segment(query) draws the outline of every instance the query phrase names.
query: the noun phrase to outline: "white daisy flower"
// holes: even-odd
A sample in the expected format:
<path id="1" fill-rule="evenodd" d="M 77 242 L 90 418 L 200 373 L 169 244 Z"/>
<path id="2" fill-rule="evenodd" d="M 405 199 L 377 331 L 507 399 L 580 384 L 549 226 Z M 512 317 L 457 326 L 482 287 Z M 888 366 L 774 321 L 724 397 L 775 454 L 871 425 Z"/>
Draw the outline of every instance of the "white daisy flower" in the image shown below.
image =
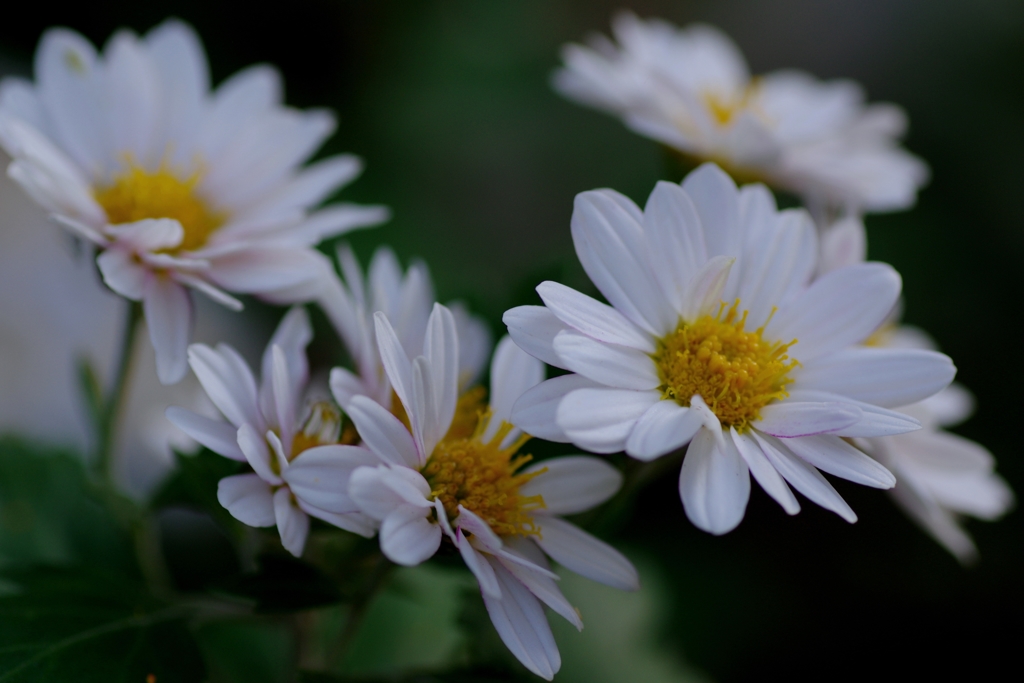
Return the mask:
<path id="1" fill-rule="evenodd" d="M 262 358 L 262 381 L 259 386 L 245 361 L 229 346 L 222 344 L 215 349 L 198 343 L 189 347 L 189 363 L 207 394 L 227 422 L 214 420 L 181 408 L 169 408 L 166 417 L 196 441 L 223 456 L 249 464 L 255 472 L 227 477 L 218 482 L 218 501 L 237 519 L 253 527 L 278 526 L 283 546 L 296 557 L 302 554 L 309 528 L 309 515 L 369 538 L 377 530 L 374 521 L 360 512 L 347 494 L 349 476 L 355 468 L 379 463 L 375 456 L 362 447 L 338 444 L 341 436 L 341 413 L 326 400 L 303 406 L 303 397 L 309 375 L 305 349 L 313 335 L 305 309 L 295 308 L 284 317 Z"/>
<path id="2" fill-rule="evenodd" d="M 858 346 L 885 318 L 900 294 L 900 276 L 887 264 L 865 263 L 843 268 L 811 282 L 818 260 L 813 222 L 803 210 L 777 211 L 771 194 L 762 184 L 738 188 L 719 167 L 707 163 L 689 175 L 681 185 L 659 182 L 642 212 L 631 200 L 609 189 L 578 194 L 572 219 L 572 234 L 581 263 L 610 306 L 552 281 L 537 287 L 545 306 L 524 306 L 506 312 L 504 319 L 514 340 L 533 356 L 574 373 L 545 381 L 516 402 L 511 422 L 539 438 L 567 442 L 597 453 L 625 452 L 648 461 L 690 444 L 680 475 L 680 494 L 688 517 L 697 527 L 716 534 L 728 532 L 741 522 L 750 492 L 749 473 L 791 515 L 800 508 L 786 481 L 811 500 L 853 522 L 856 516 L 818 470 L 873 487 L 890 488 L 896 482 L 891 473 L 843 439 L 900 433 L 919 428 L 916 420 L 887 409 L 924 399 L 948 385 L 956 371 L 948 357 L 931 351 L 869 349 Z"/>
<path id="3" fill-rule="evenodd" d="M 7 173 L 56 220 L 101 249 L 97 262 L 107 285 L 120 295 L 143 303 L 162 383 L 173 383 L 184 377 L 192 314 L 189 287 L 233 309 L 242 304 L 227 292 L 258 295 L 281 303 L 312 299 L 327 261 L 312 248 L 323 238 L 386 220 L 385 208 L 337 204 L 310 214 L 310 210 L 358 175 L 362 162 L 350 155 L 335 156 L 299 169 L 336 127 L 333 115 L 323 110 L 302 112 L 283 106 L 281 76 L 264 64 L 241 71 L 211 92 L 205 54 L 190 26 L 169 20 L 141 38 L 126 30 L 113 35 L 101 55 L 82 36 L 63 28 L 46 31 L 35 56 L 35 83 L 9 77 L 0 82 L 0 142 L 13 159 Z"/>
<path id="4" fill-rule="evenodd" d="M 373 315 L 382 311 L 392 323 L 404 351 L 410 358 L 422 355 L 424 336 L 435 299 L 433 284 L 428 270 L 424 262 L 414 262 L 404 274 L 397 257 L 389 247 L 377 248 L 366 276 L 348 245 L 340 245 L 338 259 L 344 281 L 332 272 L 325 280 L 319 302 L 342 339 L 353 361 L 355 372 L 339 367 L 332 370 L 330 380 L 332 392 L 339 405 L 345 406 L 354 394 L 368 396 L 387 408 L 392 408 L 393 394 L 376 344 Z M 478 379 L 490 355 L 492 340 L 487 325 L 459 302 L 449 302 L 447 306 L 453 315 L 459 340 L 459 388 L 462 392 Z"/>
<path id="5" fill-rule="evenodd" d="M 558 516 L 587 510 L 610 498 L 621 486 L 621 475 L 605 461 L 584 456 L 562 457 L 527 466 L 531 457 L 517 452 L 529 437 L 507 422 L 514 401 L 523 391 L 543 380 L 543 365 L 506 338 L 499 343 L 491 366 L 492 396 L 489 410 L 474 416 L 472 431 L 466 432 L 458 414 L 458 338 L 452 313 L 438 303 L 430 316 L 421 355 L 411 360 L 386 315 L 375 314 L 376 334 L 387 375 L 406 412 L 410 430 L 397 416 L 366 396 L 354 396 L 345 407 L 368 448 L 387 464 L 354 470 L 348 492 L 364 513 L 380 522 L 380 548 L 389 559 L 403 565 L 416 565 L 435 555 L 445 537 L 456 547 L 477 579 L 493 625 L 509 649 L 531 672 L 550 680 L 560 667 L 560 656 L 542 607 L 543 603 L 581 629 L 581 617 L 561 593 L 545 556 L 588 578 L 629 591 L 639 586 L 635 569 L 619 552 Z"/>
<path id="6" fill-rule="evenodd" d="M 910 207 L 928 176 L 926 164 L 897 145 L 907 126 L 905 112 L 891 104 L 865 105 L 862 89 L 852 81 L 821 82 L 801 71 L 784 70 L 752 78 L 740 50 L 728 37 L 710 26 L 696 25 L 681 29 L 659 19 L 643 20 L 628 12 L 618 15 L 612 25 L 618 45 L 600 35 L 591 47 L 570 44 L 563 49 L 564 67 L 554 75 L 554 87 L 567 98 L 618 115 L 634 131 L 658 141 L 698 161 L 716 161 L 739 178 L 762 180 L 805 197 L 809 204 L 867 211 L 888 211 Z"/>

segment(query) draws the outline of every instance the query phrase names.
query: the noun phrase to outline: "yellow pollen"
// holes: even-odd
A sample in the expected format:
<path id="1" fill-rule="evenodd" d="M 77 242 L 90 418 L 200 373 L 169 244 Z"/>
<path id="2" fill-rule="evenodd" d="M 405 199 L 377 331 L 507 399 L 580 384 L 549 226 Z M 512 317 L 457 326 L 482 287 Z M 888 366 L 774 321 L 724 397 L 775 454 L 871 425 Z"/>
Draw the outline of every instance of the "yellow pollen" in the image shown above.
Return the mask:
<path id="1" fill-rule="evenodd" d="M 753 79 L 742 91 L 738 97 L 730 94 L 724 96 L 718 92 L 706 91 L 702 94 L 704 101 L 718 125 L 724 127 L 731 124 L 740 111 L 748 108 L 756 95 L 760 85 L 758 79 Z"/>
<path id="2" fill-rule="evenodd" d="M 437 445 L 422 472 L 431 487 L 431 497 L 441 501 L 449 517 L 457 517 L 459 504 L 481 517 L 497 535 L 539 535 L 539 530 L 534 524 L 529 512 L 546 506 L 541 495 L 523 496 L 518 492 L 522 485 L 546 471 L 546 468 L 527 474 L 519 473 L 520 469 L 533 459 L 531 455 L 516 454 L 518 450 L 530 437 L 525 434 L 504 449 L 500 444 L 513 427 L 504 422 L 490 441 L 482 442 L 483 434 L 490 420 L 489 412 L 479 418 L 474 434 L 468 437 L 446 438 Z"/>
<path id="3" fill-rule="evenodd" d="M 699 395 L 725 427 L 735 427 L 738 432 L 748 431 L 750 423 L 760 418 L 760 410 L 769 403 L 789 395 L 785 387 L 793 381 L 787 375 L 799 362 L 788 357 L 787 352 L 797 340 L 786 343 L 765 341 L 762 337 L 764 326 L 752 332 L 745 331 L 747 311 L 738 316 L 739 302 L 738 298 L 729 308 L 723 302 L 717 315 L 705 315 L 691 324 L 681 322 L 677 329 L 660 340 L 658 349 L 652 356 L 658 368 L 662 383 L 660 387 L 663 399 L 671 399 L 688 408 L 693 396 Z"/>
<path id="4" fill-rule="evenodd" d="M 115 175 L 112 182 L 95 190 L 95 199 L 105 209 L 110 224 L 128 223 L 144 219 L 170 218 L 178 220 L 185 231 L 181 244 L 173 251 L 190 251 L 202 247 L 212 233 L 226 222 L 227 215 L 212 208 L 195 190 L 202 176 L 202 170 L 186 175 L 170 167 L 165 160 L 155 172 L 148 171 L 139 165 L 129 156 L 125 160 L 125 170 Z"/>
<path id="5" fill-rule="evenodd" d="M 450 427 L 444 438 L 448 440 L 469 438 L 476 432 L 480 417 L 486 410 L 486 389 L 481 386 L 474 386 L 463 393 L 458 399 L 454 416 Z M 409 419 L 405 409 L 399 398 L 393 391 L 391 412 L 411 431 Z"/>
<path id="6" fill-rule="evenodd" d="M 340 412 L 332 403 L 325 401 L 318 401 L 310 406 L 302 427 L 294 436 L 292 440 L 290 456 L 291 461 L 307 449 L 323 445 L 331 445 L 339 443 L 355 443 L 344 439 L 353 437 L 342 430 L 342 417 Z"/>

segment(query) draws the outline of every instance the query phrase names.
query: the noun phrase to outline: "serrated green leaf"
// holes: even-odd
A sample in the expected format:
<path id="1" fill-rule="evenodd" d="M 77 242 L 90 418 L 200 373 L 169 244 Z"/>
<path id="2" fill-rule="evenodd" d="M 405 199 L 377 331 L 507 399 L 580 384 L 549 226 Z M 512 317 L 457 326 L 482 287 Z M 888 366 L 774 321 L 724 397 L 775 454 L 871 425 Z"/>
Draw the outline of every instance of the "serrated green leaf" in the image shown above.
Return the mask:
<path id="1" fill-rule="evenodd" d="M 6 571 L 4 576 L 18 587 L 19 593 L 0 598 L 0 683 L 38 683 L 58 681 L 75 681 L 85 683 L 138 683 L 149 681 L 160 683 L 193 683 L 204 680 L 205 670 L 200 652 L 185 624 L 186 610 L 181 606 L 167 606 L 150 597 L 141 585 L 125 579 L 123 575 L 88 570 L 37 566 L 32 568 Z"/>

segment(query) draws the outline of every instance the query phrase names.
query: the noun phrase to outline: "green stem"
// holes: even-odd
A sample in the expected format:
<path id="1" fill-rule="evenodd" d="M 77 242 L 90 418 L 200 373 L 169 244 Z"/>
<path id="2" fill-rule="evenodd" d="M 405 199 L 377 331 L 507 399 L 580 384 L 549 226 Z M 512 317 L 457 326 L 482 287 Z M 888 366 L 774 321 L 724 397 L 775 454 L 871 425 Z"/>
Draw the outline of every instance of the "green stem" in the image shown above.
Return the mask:
<path id="1" fill-rule="evenodd" d="M 103 481 L 112 482 L 113 455 L 116 432 L 130 377 L 135 338 L 142 318 L 142 303 L 133 301 L 129 303 L 121 340 L 115 373 L 111 387 L 103 403 L 97 427 L 97 456 L 95 460 L 96 472 Z"/>

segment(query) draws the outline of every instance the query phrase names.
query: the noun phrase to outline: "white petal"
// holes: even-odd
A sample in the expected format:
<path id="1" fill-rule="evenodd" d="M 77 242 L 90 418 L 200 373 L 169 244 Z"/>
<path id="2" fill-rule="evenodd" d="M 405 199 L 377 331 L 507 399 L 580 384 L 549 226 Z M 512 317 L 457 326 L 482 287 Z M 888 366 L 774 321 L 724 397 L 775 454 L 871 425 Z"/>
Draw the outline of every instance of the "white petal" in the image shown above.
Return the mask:
<path id="1" fill-rule="evenodd" d="M 535 520 L 541 529 L 541 535 L 536 540 L 537 544 L 555 561 L 577 574 L 611 587 L 630 591 L 639 589 L 639 579 L 636 569 L 623 555 L 609 545 L 570 523 L 557 517 L 543 516 Z"/>
<path id="2" fill-rule="evenodd" d="M 564 323 L 586 335 L 600 341 L 652 353 L 657 349 L 650 336 L 636 327 L 624 316 L 613 308 L 577 291 L 558 283 L 548 281 L 540 284 L 536 289 L 549 310 Z"/>
<path id="3" fill-rule="evenodd" d="M 238 446 L 237 435 L 237 429 L 229 423 L 221 420 L 214 420 L 179 407 L 173 406 L 166 409 L 166 417 L 176 426 L 202 445 L 223 456 L 235 460 L 245 462 L 246 458 Z"/>
<path id="4" fill-rule="evenodd" d="M 440 526 L 430 522 L 427 516 L 429 511 L 410 505 L 402 505 L 393 511 L 383 520 L 380 531 L 381 550 L 391 561 L 404 566 L 415 566 L 428 559 L 436 553 L 440 545 L 442 534 Z"/>
<path id="5" fill-rule="evenodd" d="M 424 463 L 426 458 L 421 458 L 412 436 L 402 422 L 390 412 L 366 396 L 355 396 L 344 408 L 356 427 L 365 445 L 384 461 L 397 465 L 418 468 Z"/>
<path id="6" fill-rule="evenodd" d="M 105 284 L 118 294 L 135 301 L 140 300 L 143 296 L 149 271 L 140 264 L 134 255 L 120 249 L 107 249 L 97 257 L 96 262 L 103 277 Z"/>
<path id="7" fill-rule="evenodd" d="M 450 311 L 443 305 L 435 303 L 428 322 L 424 343 L 424 357 L 429 364 L 429 384 L 426 399 L 428 420 L 423 422 L 424 453 L 430 453 L 438 441 L 447 433 L 454 415 L 458 398 L 459 380 L 459 358 L 458 337 L 454 319 Z"/>
<path id="8" fill-rule="evenodd" d="M 654 274 L 667 298 L 675 310 L 682 312 L 689 282 L 708 259 L 700 219 L 692 200 L 679 185 L 659 180 L 649 197 L 644 210 L 644 221 L 645 231 L 651 245 L 650 254 Z"/>
<path id="9" fill-rule="evenodd" d="M 735 184 L 731 178 L 714 163 L 705 163 L 686 176 L 681 185 L 694 204 L 702 226 L 708 258 L 720 255 L 737 256 L 740 252 L 739 217 L 739 195 Z"/>
<path id="10" fill-rule="evenodd" d="M 296 457 L 282 475 L 297 498 L 318 508 L 339 514 L 353 512 L 359 509 L 349 496 L 349 479 L 355 468 L 362 466 L 376 466 L 380 461 L 365 448 L 355 446 L 325 445 L 305 450 Z"/>
<path id="11" fill-rule="evenodd" d="M 824 508 L 834 512 L 848 522 L 855 523 L 858 517 L 827 480 L 811 465 L 792 454 L 780 440 L 751 431 L 751 435 L 761 448 L 762 452 L 771 464 L 792 486 L 809 499 Z"/>
<path id="12" fill-rule="evenodd" d="M 554 347 L 568 369 L 585 376 L 601 384 L 619 389 L 648 390 L 657 388 L 661 383 L 656 366 L 650 355 L 635 349 L 605 343 L 574 331 L 562 331 L 554 339 Z"/>
<path id="13" fill-rule="evenodd" d="M 421 424 L 425 417 L 414 403 L 414 393 L 412 364 L 390 321 L 383 312 L 378 311 L 374 315 L 375 330 L 381 361 L 395 393 L 405 408 L 411 423 L 414 438 L 419 442 L 418 432 L 422 429 Z"/>
<path id="14" fill-rule="evenodd" d="M 811 401 L 842 402 L 853 406 L 861 410 L 862 416 L 860 420 L 848 427 L 831 432 L 838 436 L 847 437 L 876 437 L 907 433 L 921 428 L 921 423 L 913 417 L 894 411 L 826 392 L 807 390 L 795 390 L 790 392 L 789 401 Z"/>
<path id="15" fill-rule="evenodd" d="M 339 367 L 331 368 L 329 383 L 332 395 L 339 406 L 345 406 L 356 396 L 368 394 L 368 390 L 359 376 L 344 368 Z"/>
<path id="16" fill-rule="evenodd" d="M 582 619 L 579 612 L 566 598 L 558 587 L 555 579 L 521 562 L 511 561 L 511 557 L 516 555 L 546 571 L 548 567 L 547 560 L 533 541 L 519 537 L 513 537 L 508 540 L 505 554 L 497 558 L 503 567 L 507 570 L 535 596 L 554 611 L 565 618 L 579 630 L 583 628 Z"/>
<path id="17" fill-rule="evenodd" d="M 357 467 L 349 476 L 348 494 L 364 513 L 378 520 L 382 520 L 403 504 L 421 508 L 428 508 L 432 505 L 427 499 L 430 493 L 430 487 L 419 472 L 403 468 L 389 468 L 385 466 L 376 467 Z"/>
<path id="18" fill-rule="evenodd" d="M 751 473 L 760 485 L 788 514 L 793 515 L 800 511 L 800 506 L 796 499 L 777 470 L 771 464 L 756 441 L 751 436 L 737 433 L 735 429 L 731 427 L 731 435 L 739 453 L 746 463 Z"/>
<path id="19" fill-rule="evenodd" d="M 580 375 L 570 374 L 553 378 L 543 382 L 524 393 L 513 406 L 510 422 L 535 437 L 555 442 L 569 442 L 569 438 L 557 424 L 556 419 L 558 405 L 568 393 L 581 388 L 595 388 L 600 385 Z"/>
<path id="20" fill-rule="evenodd" d="M 459 528 L 456 532 L 456 544 L 465 563 L 477 580 L 482 592 L 486 596 L 498 599 L 502 597 L 501 590 L 495 575 L 494 569 L 482 553 L 477 551 Z"/>
<path id="21" fill-rule="evenodd" d="M 270 486 L 256 474 L 241 474 L 219 480 L 217 492 L 218 502 L 238 520 L 250 526 L 259 527 L 267 527 L 275 525 L 276 521 L 272 496 Z"/>
<path id="22" fill-rule="evenodd" d="M 160 219 L 144 219 L 129 223 L 106 226 L 106 232 L 118 242 L 139 252 L 155 251 L 177 247 L 184 237 L 184 229 L 178 220 L 166 218 Z"/>
<path id="23" fill-rule="evenodd" d="M 300 509 L 312 517 L 317 518 L 339 528 L 357 534 L 366 538 L 372 538 L 377 532 L 379 528 L 379 522 L 359 512 L 341 513 L 335 513 L 311 505 L 298 497 L 296 501 Z"/>
<path id="24" fill-rule="evenodd" d="M 570 328 L 544 306 L 519 306 L 505 312 L 501 321 L 507 326 L 509 334 L 519 347 L 531 355 L 548 364 L 557 367 L 565 367 L 553 347 L 553 340 L 558 333 Z"/>
<path id="25" fill-rule="evenodd" d="M 544 367 L 542 362 L 531 356 L 517 346 L 510 336 L 506 336 L 500 340 L 494 353 L 490 371 L 491 383 L 490 405 L 492 412 L 491 420 L 483 436 L 485 442 L 491 441 L 502 422 L 509 422 L 516 402 L 525 392 L 542 382 L 544 378 Z M 505 440 L 512 441 L 519 430 L 513 430 Z"/>
<path id="26" fill-rule="evenodd" d="M 454 523 L 461 529 L 473 535 L 473 541 L 475 545 L 480 546 L 491 552 L 499 551 L 503 545 L 502 540 L 483 519 L 473 512 L 465 508 L 460 504 L 457 509 L 459 514 Z"/>
<path id="27" fill-rule="evenodd" d="M 307 312 L 303 307 L 297 306 L 290 309 L 282 319 L 267 345 L 262 358 L 261 369 L 265 387 L 269 384 L 266 380 L 274 374 L 274 348 L 279 347 L 283 353 L 289 379 L 288 392 L 297 399 L 308 378 L 308 362 L 306 358 L 306 348 L 314 336 Z M 265 411 L 272 407 L 272 403 L 268 402 L 263 405 Z"/>
<path id="28" fill-rule="evenodd" d="M 895 486 L 896 480 L 890 471 L 859 450 L 848 444 L 839 437 L 828 435 L 819 435 L 784 440 L 785 444 L 792 452 L 818 469 L 853 482 L 877 488 L 887 489 Z"/>
<path id="29" fill-rule="evenodd" d="M 805 363 L 863 341 L 884 322 L 898 299 L 901 288 L 901 279 L 894 269 L 887 265 L 878 263 L 863 263 L 827 273 L 815 281 L 774 316 L 766 328 L 764 336 L 769 339 L 776 339 L 787 342 L 795 338 L 797 342 L 789 353 Z"/>
<path id="30" fill-rule="evenodd" d="M 575 445 L 595 453 L 613 453 L 623 450 L 629 434 L 642 414 L 661 398 L 658 391 L 636 391 L 599 388 L 591 389 L 583 388 L 568 393 L 558 406 L 556 417 L 557 424 Z"/>
<path id="31" fill-rule="evenodd" d="M 794 371 L 794 388 L 824 391 L 889 408 L 911 405 L 940 391 L 950 383 L 955 375 L 956 369 L 948 357 L 937 352 L 913 349 L 850 348 L 809 363 Z"/>
<path id="32" fill-rule="evenodd" d="M 679 482 L 680 494 L 687 517 L 700 529 L 716 535 L 727 533 L 736 527 L 743 518 L 750 491 L 750 480 L 747 467 L 729 437 L 718 441 L 709 429 L 702 429 L 692 440 L 684 459 Z"/>
<path id="33" fill-rule="evenodd" d="M 534 596 L 503 567 L 497 561 L 493 561 L 493 568 L 503 596 L 499 599 L 483 593 L 485 605 L 497 632 L 510 651 L 525 667 L 538 676 L 550 681 L 560 668 L 561 660 L 552 634 L 541 605 Z"/>
<path id="34" fill-rule="evenodd" d="M 862 219 L 856 216 L 848 216 L 838 221 L 823 232 L 821 240 L 821 259 L 820 272 L 826 272 L 865 261 L 867 253 L 867 245 L 866 232 Z"/>
<path id="35" fill-rule="evenodd" d="M 229 347 L 223 345 L 216 351 L 202 344 L 192 344 L 188 350 L 189 362 L 197 378 L 210 399 L 220 412 L 233 424 L 237 426 L 248 423 L 262 431 L 264 423 L 257 404 L 257 396 L 255 379 L 245 362 Z"/>
<path id="36" fill-rule="evenodd" d="M 770 404 L 761 409 L 761 416 L 753 425 L 759 430 L 774 436 L 788 438 L 835 432 L 851 426 L 862 419 L 863 413 L 858 407 L 849 404 L 837 402 L 817 402 L 785 400 Z"/>
<path id="37" fill-rule="evenodd" d="M 301 557 L 309 531 L 309 516 L 294 504 L 291 493 L 287 487 L 282 487 L 274 493 L 273 502 L 276 521 L 283 547 L 296 557 Z"/>
<path id="38" fill-rule="evenodd" d="M 689 320 L 694 320 L 704 315 L 714 314 L 718 312 L 722 300 L 723 292 L 737 258 L 731 256 L 719 255 L 706 262 L 694 276 L 688 286 L 684 301 L 684 306 L 681 310 L 683 317 Z"/>
<path id="39" fill-rule="evenodd" d="M 583 512 L 603 503 L 618 491 L 622 483 L 622 474 L 604 460 L 586 456 L 565 456 L 546 460 L 524 469 L 523 473 L 543 472 L 520 487 L 519 492 L 522 496 L 541 495 L 544 500 L 544 508 L 537 513 L 561 515 Z"/>
<path id="40" fill-rule="evenodd" d="M 254 246 L 217 257 L 210 257 L 209 277 L 219 286 L 233 292 L 259 294 L 267 294 L 301 285 L 317 278 L 321 271 L 321 255 L 312 249 L 275 246 Z"/>
<path id="41" fill-rule="evenodd" d="M 676 450 L 690 441 L 704 423 L 704 419 L 700 412 L 681 406 L 675 400 L 661 400 L 654 404 L 640 417 L 628 438 L 626 444 L 626 451 L 630 456 L 643 460 L 651 460 Z"/>
<path id="42" fill-rule="evenodd" d="M 187 352 L 192 326 L 192 305 L 187 291 L 180 285 L 168 277 L 157 275 L 147 280 L 143 301 L 144 312 L 151 339 L 156 355 L 158 376 L 162 384 L 174 384 L 183 378 L 188 368 Z"/>
<path id="43" fill-rule="evenodd" d="M 272 455 L 264 437 L 256 431 L 252 425 L 245 423 L 237 430 L 237 441 L 249 464 L 262 479 L 274 485 L 280 485 L 284 481 L 273 471 L 271 461 Z"/>

